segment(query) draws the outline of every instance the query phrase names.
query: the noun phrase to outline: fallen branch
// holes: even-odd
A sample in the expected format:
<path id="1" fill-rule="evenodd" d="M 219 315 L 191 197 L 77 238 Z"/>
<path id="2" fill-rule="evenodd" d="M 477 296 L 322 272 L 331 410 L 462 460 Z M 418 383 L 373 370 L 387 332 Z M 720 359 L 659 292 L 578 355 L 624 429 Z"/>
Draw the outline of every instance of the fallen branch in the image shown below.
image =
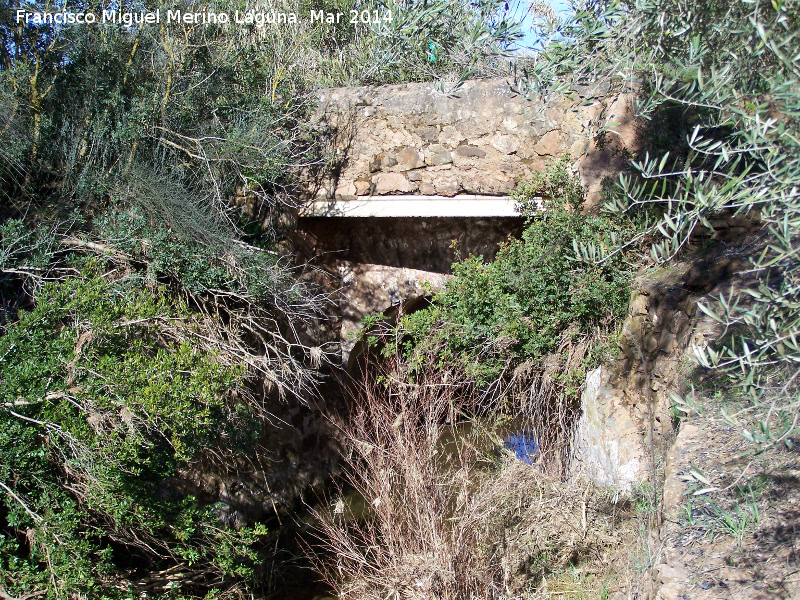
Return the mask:
<path id="1" fill-rule="evenodd" d="M 96 242 L 91 242 L 69 237 L 61 239 L 61 244 L 69 247 L 89 249 L 104 254 L 110 254 L 123 260 L 128 261 L 133 260 L 131 256 L 109 245 Z"/>
<path id="2" fill-rule="evenodd" d="M 27 594 L 23 596 L 16 597 L 12 596 L 2 589 L 0 589 L 0 600 L 30 600 L 37 597 L 41 596 L 47 593 L 46 589 Z"/>

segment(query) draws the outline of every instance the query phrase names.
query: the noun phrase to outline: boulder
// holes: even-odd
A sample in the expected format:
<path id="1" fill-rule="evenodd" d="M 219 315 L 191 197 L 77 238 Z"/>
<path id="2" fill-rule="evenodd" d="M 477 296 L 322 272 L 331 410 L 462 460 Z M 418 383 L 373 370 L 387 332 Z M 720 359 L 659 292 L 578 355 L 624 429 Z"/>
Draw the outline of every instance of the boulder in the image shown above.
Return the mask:
<path id="1" fill-rule="evenodd" d="M 585 389 L 581 398 L 581 416 L 577 426 L 574 440 L 572 470 L 574 475 L 584 475 L 596 484 L 630 490 L 633 483 L 642 478 L 647 462 L 641 439 L 640 426 L 635 422 L 630 409 L 610 384 L 611 373 L 601 366 L 587 374 Z"/>

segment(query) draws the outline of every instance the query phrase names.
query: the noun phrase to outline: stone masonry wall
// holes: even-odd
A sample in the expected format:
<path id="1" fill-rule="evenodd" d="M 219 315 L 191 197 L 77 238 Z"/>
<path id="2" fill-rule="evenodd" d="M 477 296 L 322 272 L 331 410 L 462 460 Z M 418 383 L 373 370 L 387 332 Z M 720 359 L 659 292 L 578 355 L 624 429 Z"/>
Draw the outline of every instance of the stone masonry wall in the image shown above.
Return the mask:
<path id="1" fill-rule="evenodd" d="M 606 86 L 579 90 L 546 103 L 539 97 L 527 98 L 516 92 L 512 79 L 470 80 L 449 94 L 438 91 L 433 84 L 413 84 L 321 90 L 316 119 L 336 156 L 336 164 L 329 172 L 307 173 L 309 196 L 348 200 L 367 195 L 404 194 L 454 196 L 458 194 L 504 195 L 534 171 L 545 171 L 548 162 L 568 153 L 588 192 L 588 204 L 599 201 L 602 178 L 616 175 L 625 166 L 619 151 L 636 149 L 635 125 L 626 96 L 606 96 Z M 607 144 L 598 144 L 595 139 L 599 125 L 617 123 Z"/>
<path id="2" fill-rule="evenodd" d="M 527 98 L 516 92 L 512 79 L 470 80 L 448 94 L 427 83 L 320 90 L 315 122 L 321 139 L 334 159 L 323 168 L 310 167 L 301 174 L 308 199 L 349 200 L 372 195 L 415 195 L 452 197 L 460 194 L 505 195 L 520 181 L 568 153 L 587 190 L 589 206 L 599 201 L 602 178 L 617 175 L 624 166 L 621 151 L 635 151 L 636 130 L 626 96 L 608 96 L 607 86 L 582 89 L 546 102 L 540 97 Z M 342 359 L 346 360 L 362 318 L 444 284 L 454 259 L 453 240 L 457 240 L 462 257 L 475 252 L 490 260 L 501 242 L 522 230 L 521 218 L 304 218 L 300 217 L 297 254 L 318 264 L 330 277 L 329 285 L 340 297 Z M 595 138 L 599 127 L 608 123 L 618 123 L 607 144 L 598 144 Z"/>

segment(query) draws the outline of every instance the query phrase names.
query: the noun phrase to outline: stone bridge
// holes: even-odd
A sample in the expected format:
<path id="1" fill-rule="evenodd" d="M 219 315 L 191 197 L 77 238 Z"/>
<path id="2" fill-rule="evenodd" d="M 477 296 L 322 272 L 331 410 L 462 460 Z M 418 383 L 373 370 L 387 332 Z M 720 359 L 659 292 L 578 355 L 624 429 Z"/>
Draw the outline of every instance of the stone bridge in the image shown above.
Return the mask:
<path id="1" fill-rule="evenodd" d="M 627 97 L 608 95 L 608 86 L 581 87 L 549 101 L 518 94 L 512 79 L 471 80 L 446 94 L 431 83 L 321 90 L 315 122 L 332 158 L 332 167 L 303 173 L 308 198 L 299 214 L 300 252 L 307 257 L 317 256 L 316 262 L 332 276 L 333 286 L 338 290 L 342 319 L 338 333 L 346 361 L 362 318 L 439 289 L 448 278 L 456 252 L 493 257 L 502 241 L 521 232 L 523 223 L 508 192 L 534 172 L 546 170 L 549 162 L 568 154 L 587 191 L 587 207 L 599 202 L 603 178 L 616 175 L 624 164 L 619 150 L 635 150 L 635 128 Z M 598 144 L 598 128 L 614 123 L 613 133 Z"/>

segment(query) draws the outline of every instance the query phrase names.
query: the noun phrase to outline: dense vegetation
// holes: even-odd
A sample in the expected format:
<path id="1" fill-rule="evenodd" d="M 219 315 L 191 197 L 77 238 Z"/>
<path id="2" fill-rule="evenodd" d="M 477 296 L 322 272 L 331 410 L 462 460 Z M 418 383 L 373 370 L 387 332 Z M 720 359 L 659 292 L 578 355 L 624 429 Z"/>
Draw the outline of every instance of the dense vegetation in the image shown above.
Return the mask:
<path id="1" fill-rule="evenodd" d="M 629 157 L 631 170 L 610 189 L 603 217 L 584 217 L 551 205 L 547 234 L 532 219 L 522 240 L 510 242 L 490 264 L 472 256 L 454 266 L 455 278 L 428 309 L 408 316 L 401 325 L 406 355 L 417 361 L 410 371 L 409 406 L 423 392 L 435 397 L 425 405 L 434 408 L 458 380 L 491 380 L 510 366 L 561 348 L 557 335 L 584 328 L 617 312 L 626 276 L 619 254 L 647 244 L 650 264 L 665 264 L 695 248 L 701 231 L 707 234 L 722 217 L 741 216 L 764 225 L 756 236 L 728 241 L 732 251 L 748 251 L 753 266 L 739 291 L 700 306 L 702 311 L 725 326 L 725 335 L 712 346 L 695 351 L 700 365 L 724 378 L 723 416 L 761 451 L 795 445 L 800 415 L 798 376 L 800 321 L 800 262 L 797 256 L 800 239 L 800 42 L 800 8 L 793 0 L 686 3 L 676 0 L 587 1 L 577 3 L 575 15 L 549 33 L 551 42 L 521 76 L 531 93 L 549 96 L 575 85 L 610 84 L 612 90 L 630 93 L 640 125 L 641 153 Z M 338 582 L 342 595 L 377 597 L 398 592 L 411 579 L 420 582 L 419 597 L 537 597 L 533 590 L 516 590 L 496 588 L 502 568 L 494 568 L 491 559 L 508 551 L 504 538 L 494 540 L 473 523 L 470 503 L 488 494 L 500 511 L 513 492 L 498 489 L 508 469 L 501 467 L 488 487 L 481 487 L 483 472 L 464 461 L 474 456 L 475 446 L 459 450 L 448 473 L 410 471 L 417 463 L 413 458 L 390 471 L 397 476 L 389 495 L 382 474 L 397 456 L 431 448 L 423 439 L 411 449 L 399 422 L 365 429 L 357 422 L 347 433 L 370 444 L 351 443 L 354 453 L 360 453 L 354 485 L 376 500 L 374 528 L 348 527 L 333 516 L 326 523 L 329 539 L 343 561 L 352 561 L 352 577 Z M 395 400 L 394 379 L 390 376 L 370 409 L 373 414 Z M 533 529 L 557 535 L 543 523 L 516 522 L 517 544 L 522 545 Z M 491 551 L 468 578 L 457 567 L 488 547 Z M 655 485 L 641 497 L 651 518 L 659 511 Z M 678 413 L 697 409 L 697 404 L 673 395 Z M 738 533 L 749 525 L 741 512 L 727 521 Z M 471 482 L 447 497 L 447 484 L 462 477 Z M 614 134 L 612 125 L 598 132 L 596 143 L 610 143 Z M 699 470 L 694 495 L 708 494 L 707 481 Z M 784 454 L 779 465 L 769 465 L 781 475 L 795 463 Z M 607 295 L 580 294 L 584 280 Z M 432 362 L 446 373 L 431 383 L 428 378 Z M 406 527 L 415 532 L 402 542 L 392 532 Z M 452 518 L 442 523 L 432 516 L 451 509 Z M 427 551 L 429 539 L 443 540 L 436 552 Z M 568 501 L 568 493 L 553 494 L 553 504 Z M 632 227 L 620 226 L 619 217 L 633 218 Z M 526 567 L 537 565 L 541 555 L 527 558 Z M 424 495 L 423 489 L 438 490 L 445 496 Z M 362 547 L 376 548 L 367 558 L 359 552 Z M 566 398 L 563 387 L 557 397 L 561 407 Z M 477 409 L 454 402 L 465 413 Z M 606 590 L 594 588 L 595 597 L 605 597 Z M 740 482 L 744 472 L 728 477 Z M 492 523 L 491 510 L 481 517 Z M 529 584 L 538 574 L 528 571 Z M 551 335 L 537 338 L 543 328 Z"/>
<path id="2" fill-rule="evenodd" d="M 221 364 L 211 352 L 200 350 L 192 342 L 192 332 L 200 329 L 185 305 L 168 302 L 163 288 L 149 292 L 138 288 L 134 279 L 104 277 L 102 263 L 92 259 L 73 263 L 80 274 L 61 283 L 47 282 L 38 293 L 35 309 L 23 312 L 0 340 L 4 368 L 0 391 L 4 400 L 1 424 L 2 480 L 15 501 L 6 505 L 5 521 L 10 528 L 29 527 L 26 537 L 3 535 L 0 550 L 7 593 L 43 588 L 54 580 L 75 593 L 101 587 L 103 564 L 111 564 L 121 545 L 166 558 L 169 554 L 193 562 L 213 580 L 216 574 L 248 574 L 254 565 L 247 546 L 253 541 L 253 530 L 225 531 L 215 527 L 214 507 L 200 508 L 191 496 L 178 493 L 166 483 L 206 449 L 235 454 L 258 440 L 258 422 L 247 404 L 240 400 L 243 368 Z M 170 340 L 157 339 L 164 334 L 163 322 L 173 323 Z"/>
<path id="3" fill-rule="evenodd" d="M 611 80 L 616 88 L 636 94 L 636 112 L 644 122 L 642 153 L 632 161 L 633 175 L 622 178 L 607 210 L 617 214 L 653 208 L 656 215 L 631 242 L 655 235 L 650 258 L 659 263 L 670 261 L 686 248 L 699 228 L 713 229 L 711 220 L 718 215 L 737 215 L 760 219 L 764 227 L 751 261 L 755 280 L 743 293 L 720 299 L 718 304 L 701 308 L 726 326 L 727 334 L 717 347 L 697 352 L 700 363 L 733 377 L 752 406 L 730 420 L 761 447 L 791 441 L 800 413 L 797 363 L 800 359 L 797 337 L 800 324 L 800 263 L 797 259 L 800 230 L 800 45 L 800 9 L 794 0 L 765 3 L 748 0 L 732 3 L 707 2 L 694 7 L 674 0 L 586 2 L 527 74 L 530 87 L 546 93 L 571 81 Z M 602 262 L 614 254 L 585 244 L 580 255 Z"/>
<path id="4" fill-rule="evenodd" d="M 641 155 L 631 157 L 631 172 L 610 190 L 606 213 L 581 214 L 582 192 L 562 162 L 516 191 L 520 207 L 529 217 L 522 239 L 507 242 L 492 262 L 466 256 L 454 266 L 455 278 L 426 309 L 404 318 L 390 368 L 362 388 L 367 402 L 344 429 L 352 485 L 371 501 L 376 520 L 353 527 L 321 512 L 330 548 L 347 558 L 341 571 L 323 570 L 340 590 L 386 598 L 412 574 L 423 573 L 436 597 L 501 596 L 511 587 L 492 527 L 521 527 L 535 517 L 504 500 L 532 501 L 529 493 L 509 494 L 516 476 L 465 442 L 454 463 L 441 463 L 443 421 L 455 432 L 456 417 L 498 411 L 499 389 L 524 371 L 538 374 L 528 386 L 542 391 L 533 413 L 545 427 L 559 421 L 559 444 L 570 439 L 562 408 L 574 405 L 587 361 L 597 361 L 598 344 L 612 334 L 626 303 L 634 254 L 646 243 L 652 263 L 672 261 L 718 214 L 743 214 L 764 223 L 748 292 L 702 309 L 729 327 L 725 338 L 697 358 L 735 379 L 751 403 L 731 419 L 758 445 L 793 444 L 800 410 L 797 364 L 800 360 L 800 54 L 797 0 L 685 3 L 679 0 L 588 0 L 563 24 L 549 18 L 540 38 L 552 40 L 536 58 L 516 65 L 507 51 L 520 34 L 506 3 L 497 0 L 366 3 L 334 0 L 326 10 L 389 9 L 395 18 L 363 28 L 310 22 L 273 29 L 219 26 L 153 27 L 21 25 L 3 5 L 0 37 L 0 595 L 15 597 L 131 597 L 141 589 L 167 596 L 244 595 L 269 587 L 262 571 L 277 542 L 262 522 L 230 519 L 229 506 L 199 492 L 197 473 L 233 472 L 266 450 L 276 407 L 313 401 L 327 352 L 309 335 L 329 316 L 327 300 L 303 278 L 282 244 L 287 214 L 294 209 L 295 167 L 327 164 L 307 123 L 313 89 L 327 85 L 436 80 L 450 90 L 466 77 L 496 74 L 511 64 L 530 93 L 554 94 L 575 83 L 610 82 L 613 90 L 631 92 L 643 124 Z M 584 540 L 528 540 L 531 586 L 549 574 L 549 556 L 566 566 L 563 548 L 586 549 Z M 282 0 L 269 9 L 302 13 L 318 7 L 305 0 Z M 192 5 L 229 11 L 253 8 L 238 0 Z M 138 11 L 167 6 L 150 0 L 117 3 L 118 8 Z M 31 2 L 27 10 L 59 10 L 66 2 Z M 101 3 L 81 1 L 70 7 L 98 10 Z M 585 511 L 587 495 L 569 500 Z M 614 134 L 609 128 L 598 133 L 600 144 Z M 544 487 L 556 493 L 558 476 Z"/>
<path id="5" fill-rule="evenodd" d="M 313 8 L 347 13 L 350 8 L 392 11 L 394 19 L 361 26 L 308 21 L 262 28 L 254 24 L 132 26 L 17 23 L 7 3 L 0 22 L 0 355 L 0 592 L 4 595 L 127 597 L 140 592 L 170 595 L 238 594 L 270 586 L 264 564 L 276 547 L 275 533 L 220 499 L 218 489 L 197 484 L 203 477 L 229 482 L 269 460 L 276 412 L 313 402 L 327 353 L 314 337 L 315 324 L 327 318 L 328 300 L 309 285 L 283 245 L 285 216 L 294 209 L 297 167 L 326 165 L 307 122 L 312 90 L 323 85 L 377 83 L 438 78 L 454 83 L 472 73 L 490 73 L 517 33 L 503 2 L 433 2 L 420 11 L 404 4 L 337 1 L 325 6 L 295 0 L 255 6 L 238 0 L 206 3 L 154 2 L 34 2 L 24 5 L 29 12 L 182 9 L 228 11 L 255 9 L 306 14 Z M 293 500 L 291 477 L 296 461 L 287 459 L 288 473 L 266 485 L 276 516 Z"/>
<path id="6" fill-rule="evenodd" d="M 492 382 L 526 360 L 540 366 L 545 356 L 563 348 L 565 332 L 572 343 L 601 327 L 606 331 L 613 330 L 615 322 L 623 313 L 627 305 L 632 267 L 631 258 L 620 253 L 612 260 L 599 264 L 578 260 L 574 245 L 591 243 L 607 247 L 635 232 L 633 221 L 598 215 L 585 215 L 580 212 L 583 196 L 580 180 L 568 172 L 569 157 L 564 157 L 535 179 L 521 184 L 515 194 L 522 213 L 529 218 L 520 240 L 514 238 L 502 246 L 493 261 L 488 262 L 479 257 L 469 257 L 453 265 L 454 279 L 436 296 L 431 307 L 407 316 L 401 326 L 409 336 L 407 351 L 422 344 L 425 348 L 417 348 L 417 357 L 434 352 L 442 365 L 464 360 L 465 372 L 483 384 Z"/>

